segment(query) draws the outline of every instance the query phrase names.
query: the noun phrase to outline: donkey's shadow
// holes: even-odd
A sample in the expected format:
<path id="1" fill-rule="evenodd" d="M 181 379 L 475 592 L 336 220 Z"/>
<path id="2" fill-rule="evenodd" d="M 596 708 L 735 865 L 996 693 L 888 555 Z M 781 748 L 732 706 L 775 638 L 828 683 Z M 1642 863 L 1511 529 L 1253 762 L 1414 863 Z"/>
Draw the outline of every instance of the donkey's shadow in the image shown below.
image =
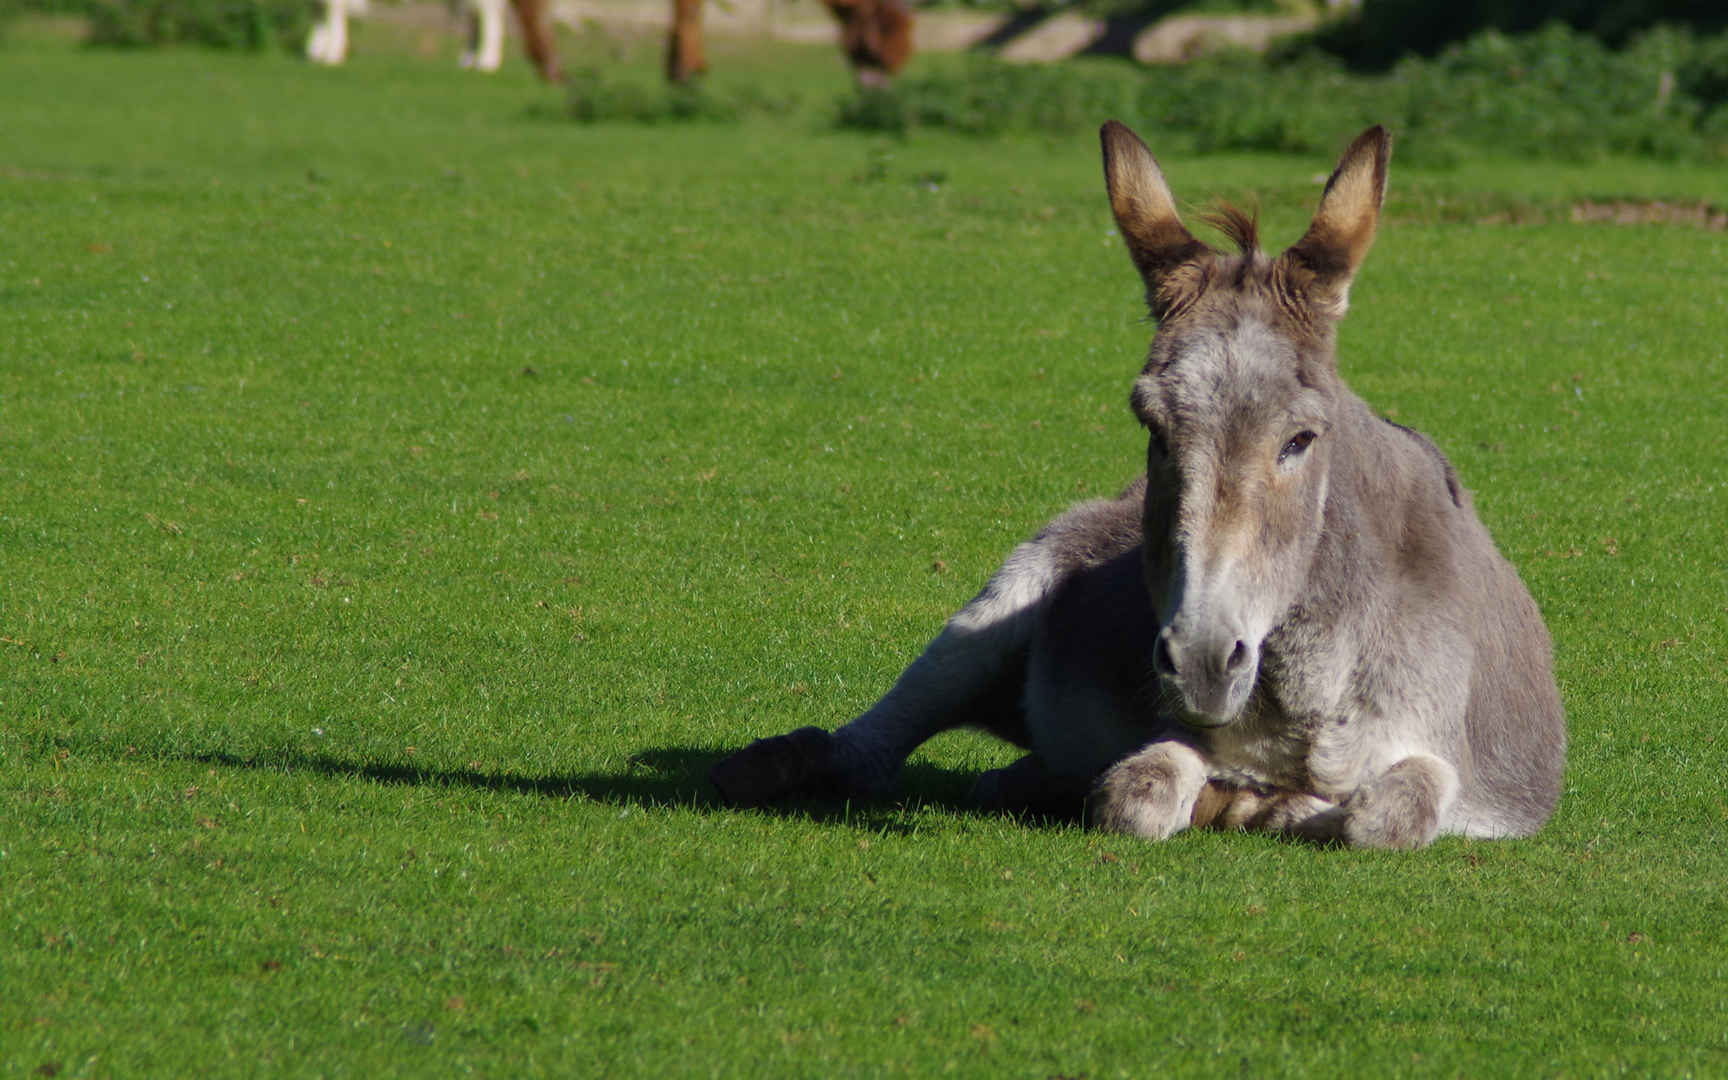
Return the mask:
<path id="1" fill-rule="evenodd" d="M 507 770 L 491 771 L 475 768 L 445 769 L 406 764 L 360 761 L 287 749 L 250 755 L 216 752 L 181 755 L 183 759 L 217 768 L 306 773 L 378 784 L 471 789 L 550 799 L 581 800 L 622 807 L 694 810 L 705 813 L 763 813 L 845 824 L 879 830 L 909 829 L 908 811 L 931 809 L 958 817 L 1016 817 L 1028 824 L 1066 824 L 1060 816 L 1016 815 L 981 808 L 968 797 L 976 774 L 915 761 L 903 766 L 898 794 L 889 800 L 863 802 L 840 798 L 797 798 L 743 810 L 723 800 L 706 777 L 711 767 L 732 751 L 688 746 L 650 747 L 630 754 L 619 770 L 536 776 Z"/>

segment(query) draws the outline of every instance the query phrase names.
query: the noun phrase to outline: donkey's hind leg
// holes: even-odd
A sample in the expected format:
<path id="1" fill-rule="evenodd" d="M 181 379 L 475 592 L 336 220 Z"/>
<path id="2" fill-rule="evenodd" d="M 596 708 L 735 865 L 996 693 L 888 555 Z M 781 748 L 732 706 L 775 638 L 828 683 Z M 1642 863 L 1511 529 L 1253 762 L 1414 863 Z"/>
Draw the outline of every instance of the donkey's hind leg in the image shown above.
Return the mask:
<path id="1" fill-rule="evenodd" d="M 1320 796 L 1298 791 L 1245 786 L 1225 780 L 1210 780 L 1202 791 L 1191 812 L 1190 826 L 1196 828 L 1284 833 L 1321 842 L 1331 842 L 1337 839 L 1337 804 Z"/>
<path id="2" fill-rule="evenodd" d="M 1353 847 L 1415 849 L 1427 846 L 1438 834 L 1442 820 L 1456 800 L 1460 780 L 1454 766 L 1432 755 L 1414 754 L 1404 758 L 1368 784 L 1351 793 L 1343 802 L 1339 827 L 1343 839 Z"/>
<path id="3" fill-rule="evenodd" d="M 1160 739 L 1107 769 L 1094 787 L 1088 808 L 1091 823 L 1104 830 L 1128 833 L 1158 840 L 1188 828 L 1235 829 L 1289 834 L 1325 844 L 1339 839 L 1340 808 L 1332 801 L 1301 791 L 1253 787 L 1210 777 L 1208 763 L 1194 748 L 1175 741 Z"/>
<path id="4" fill-rule="evenodd" d="M 1432 755 L 1416 754 L 1403 759 L 1369 783 L 1336 802 L 1313 795 L 1291 792 L 1255 793 L 1251 797 L 1233 796 L 1209 824 L 1215 827 L 1236 827 L 1281 832 L 1312 842 L 1370 848 L 1415 849 L 1427 846 L 1438 834 L 1442 820 L 1455 801 L 1459 782 L 1455 768 Z M 1201 824 L 1197 808 L 1195 825 Z"/>
<path id="5" fill-rule="evenodd" d="M 796 795 L 881 796 L 892 791 L 902 763 L 919 745 L 942 731 L 966 725 L 980 726 L 1014 742 L 1025 743 L 1021 700 L 1027 654 L 1045 598 L 1060 576 L 1059 565 L 1040 538 L 1020 545 L 979 594 L 949 620 L 944 629 L 902 674 L 892 689 L 868 711 L 832 733 L 813 727 L 752 743 L 716 765 L 708 775 L 723 798 L 733 803 L 756 804 Z"/>

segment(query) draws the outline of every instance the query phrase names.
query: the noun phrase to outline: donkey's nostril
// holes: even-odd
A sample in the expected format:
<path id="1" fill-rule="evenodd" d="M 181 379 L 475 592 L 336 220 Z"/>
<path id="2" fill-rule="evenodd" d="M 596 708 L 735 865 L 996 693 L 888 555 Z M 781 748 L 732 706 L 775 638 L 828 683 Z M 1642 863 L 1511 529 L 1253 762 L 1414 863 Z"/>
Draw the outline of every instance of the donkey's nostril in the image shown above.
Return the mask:
<path id="1" fill-rule="evenodd" d="M 1156 640 L 1154 651 L 1154 669 L 1159 675 L 1172 676 L 1178 674 L 1174 656 L 1170 648 L 1168 633 L 1162 633 Z"/>
<path id="2" fill-rule="evenodd" d="M 1226 662 L 1225 671 L 1229 673 L 1235 673 L 1248 661 L 1249 651 L 1241 640 L 1237 640 Z"/>

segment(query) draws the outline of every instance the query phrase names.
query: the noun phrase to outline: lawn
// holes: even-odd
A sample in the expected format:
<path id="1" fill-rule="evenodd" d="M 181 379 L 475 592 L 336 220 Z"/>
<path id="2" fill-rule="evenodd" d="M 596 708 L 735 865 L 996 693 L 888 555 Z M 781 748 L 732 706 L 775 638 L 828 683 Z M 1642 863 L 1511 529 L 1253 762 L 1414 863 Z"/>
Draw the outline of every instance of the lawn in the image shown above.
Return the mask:
<path id="1" fill-rule="evenodd" d="M 370 26 L 347 69 L 195 51 L 99 53 L 28 23 L 0 44 L 0 1073 L 67 1077 L 201 1074 L 722 1076 L 1583 1075 L 1719 1075 L 1728 1069 L 1722 1006 L 1728 979 L 1728 567 L 1728 237 L 1702 228 L 1570 224 L 1558 209 L 1580 197 L 1721 199 L 1721 170 L 1624 161 L 1588 169 L 1507 158 L 1430 172 L 1393 165 L 1389 223 L 1354 290 L 1340 350 L 1345 377 L 1376 407 L 1441 443 L 1548 616 L 1572 733 L 1566 796 L 1550 826 L 1528 841 L 1445 841 L 1408 855 L 1319 849 L 1254 835 L 1194 833 L 1157 845 L 968 810 L 970 776 L 1013 756 L 981 735 L 946 735 L 913 758 L 899 802 L 738 812 L 718 805 L 701 778 L 709 762 L 752 738 L 861 712 L 1016 542 L 1074 499 L 1114 492 L 1144 455 L 1125 397 L 1151 331 L 1105 204 L 1093 138 L 980 140 L 922 131 L 906 142 L 833 130 L 826 116 L 845 74 L 826 50 L 718 44 L 715 79 L 801 95 L 793 112 L 730 124 L 578 126 L 517 58 L 494 79 L 455 71 L 452 48 Z M 1178 196 L 1259 193 L 1271 243 L 1294 240 L 1330 160 L 1236 156 L 1166 160 Z M 647 73 L 650 44 L 566 42 Z"/>

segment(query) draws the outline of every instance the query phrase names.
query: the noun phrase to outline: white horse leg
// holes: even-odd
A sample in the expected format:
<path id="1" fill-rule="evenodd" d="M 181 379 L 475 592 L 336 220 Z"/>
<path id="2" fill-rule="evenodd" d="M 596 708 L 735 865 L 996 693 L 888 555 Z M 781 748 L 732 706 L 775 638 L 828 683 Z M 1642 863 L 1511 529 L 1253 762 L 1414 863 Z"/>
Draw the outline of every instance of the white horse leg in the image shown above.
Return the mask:
<path id="1" fill-rule="evenodd" d="M 494 73 L 501 65 L 502 59 L 506 0 L 469 0 L 470 20 L 469 46 L 460 59 L 460 67 Z"/>
<path id="2" fill-rule="evenodd" d="M 313 26 L 308 38 L 306 52 L 308 59 L 316 64 L 339 65 L 344 61 L 348 47 L 347 20 L 350 0 L 324 0 L 324 18 Z"/>

